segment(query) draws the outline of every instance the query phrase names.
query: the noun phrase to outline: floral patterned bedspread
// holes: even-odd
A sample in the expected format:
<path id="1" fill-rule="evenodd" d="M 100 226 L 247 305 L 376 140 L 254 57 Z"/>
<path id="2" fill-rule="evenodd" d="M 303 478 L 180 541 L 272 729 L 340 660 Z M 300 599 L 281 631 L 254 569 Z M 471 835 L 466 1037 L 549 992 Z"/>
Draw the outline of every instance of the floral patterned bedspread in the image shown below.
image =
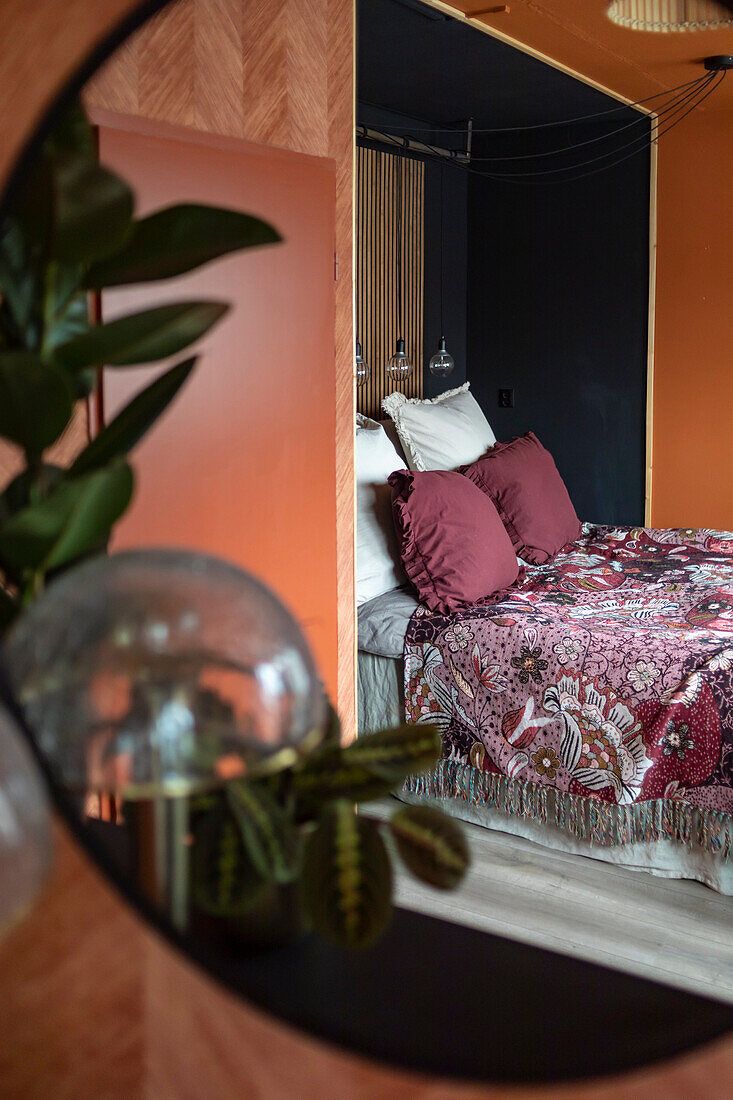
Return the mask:
<path id="1" fill-rule="evenodd" d="M 420 607 L 412 617 L 405 643 L 405 696 L 408 721 L 437 723 L 442 733 L 445 758 L 432 778 L 409 782 L 416 793 L 459 796 L 546 820 L 551 789 L 556 822 L 604 844 L 671 836 L 688 842 L 692 834 L 711 851 L 727 856 L 733 842 L 733 692 L 733 534 L 706 530 L 656 530 L 585 526 L 580 539 L 564 548 L 549 565 L 530 568 L 504 596 L 447 616 Z"/>

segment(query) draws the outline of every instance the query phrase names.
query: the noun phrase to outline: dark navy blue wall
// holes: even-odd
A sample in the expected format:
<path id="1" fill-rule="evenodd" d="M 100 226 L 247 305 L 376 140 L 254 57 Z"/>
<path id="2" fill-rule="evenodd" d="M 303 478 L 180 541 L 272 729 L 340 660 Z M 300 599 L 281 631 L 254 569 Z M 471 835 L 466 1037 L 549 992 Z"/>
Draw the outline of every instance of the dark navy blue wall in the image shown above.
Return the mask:
<path id="1" fill-rule="evenodd" d="M 649 155 L 644 152 L 616 168 L 567 184 L 501 183 L 471 175 L 468 210 L 468 379 L 498 438 L 505 439 L 532 429 L 552 452 L 580 516 L 593 522 L 642 524 L 644 513 L 645 433 L 649 266 Z M 514 389 L 515 408 L 499 408 L 498 388 Z"/>
<path id="2" fill-rule="evenodd" d="M 425 373 L 425 393 L 430 397 L 467 379 L 500 440 L 533 429 L 553 453 L 581 518 L 600 522 L 637 524 L 643 522 L 644 498 L 649 245 L 649 155 L 644 151 L 616 167 L 568 184 L 498 182 L 449 166 L 444 169 L 446 194 L 445 325 L 449 349 L 456 359 L 456 372 L 441 385 Z M 476 156 L 538 152 L 584 140 L 595 141 L 582 156 L 593 157 L 609 148 L 599 124 L 627 127 L 615 140 L 620 147 L 641 134 L 646 124 L 640 115 L 573 78 L 459 22 L 399 0 L 358 0 L 358 122 L 388 130 L 392 127 L 434 144 L 457 147 L 465 140 L 449 130 L 472 115 L 477 129 L 519 127 L 517 134 L 474 137 Z M 439 166 L 426 164 L 425 365 L 439 339 Z M 595 123 L 528 132 L 524 127 L 610 111 Z M 515 389 L 515 408 L 499 409 L 496 391 L 501 387 Z M 539 169 L 562 163 L 543 159 L 532 164 Z M 489 167 L 476 159 L 474 171 Z"/>

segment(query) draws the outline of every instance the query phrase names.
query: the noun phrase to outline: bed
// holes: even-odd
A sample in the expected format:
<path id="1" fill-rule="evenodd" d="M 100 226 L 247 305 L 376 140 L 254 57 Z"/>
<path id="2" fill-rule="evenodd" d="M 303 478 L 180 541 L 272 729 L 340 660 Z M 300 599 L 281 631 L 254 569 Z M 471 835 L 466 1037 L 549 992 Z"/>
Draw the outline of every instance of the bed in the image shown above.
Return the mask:
<path id="1" fill-rule="evenodd" d="M 541 844 L 670 877 L 694 879 L 733 895 L 733 534 L 708 530 L 661 530 L 581 524 L 551 456 L 533 434 L 499 444 L 467 384 L 425 402 L 392 393 L 382 404 L 392 421 L 381 424 L 361 417 L 356 428 L 357 513 L 358 687 L 360 736 L 403 721 L 436 724 L 442 736 L 443 756 L 434 772 L 410 778 L 398 796 L 406 801 L 433 800 L 458 817 L 523 836 Z M 496 579 L 499 557 L 512 580 Z"/>
<path id="2" fill-rule="evenodd" d="M 434 799 L 456 816 L 559 848 L 667 876 L 691 878 L 733 895 L 733 625 L 733 535 L 719 532 L 585 526 L 580 537 L 544 566 L 527 566 L 517 585 L 499 597 L 448 615 L 429 611 L 404 587 L 362 605 L 359 616 L 359 718 L 361 734 L 400 720 L 437 723 L 443 739 L 443 759 L 432 774 L 411 778 L 399 796 L 409 801 Z"/>

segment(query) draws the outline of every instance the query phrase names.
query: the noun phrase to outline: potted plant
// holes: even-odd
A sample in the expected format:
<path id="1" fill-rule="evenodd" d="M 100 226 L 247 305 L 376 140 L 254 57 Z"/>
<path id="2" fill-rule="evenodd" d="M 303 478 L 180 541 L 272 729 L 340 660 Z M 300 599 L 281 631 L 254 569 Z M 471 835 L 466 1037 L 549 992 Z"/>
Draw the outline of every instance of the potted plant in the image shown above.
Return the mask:
<path id="1" fill-rule="evenodd" d="M 440 754 L 440 738 L 431 726 L 405 726 L 374 733 L 343 747 L 337 715 L 332 710 L 327 733 L 321 745 L 273 776 L 260 779 L 235 779 L 223 785 L 220 791 L 194 801 L 192 898 L 195 914 L 215 919 L 226 932 L 262 944 L 278 942 L 310 926 L 332 942 L 351 948 L 370 946 L 386 928 L 392 911 L 392 848 L 396 849 L 407 868 L 420 880 L 441 890 L 456 887 L 468 867 L 468 849 L 460 828 L 442 812 L 429 806 L 401 806 L 387 818 L 366 813 L 362 805 L 385 797 L 402 784 L 406 776 L 433 768 Z"/>
<path id="2" fill-rule="evenodd" d="M 138 220 L 130 186 L 98 163 L 93 135 L 81 106 L 75 105 L 43 146 L 16 208 L 0 228 L 0 435 L 18 448 L 23 467 L 0 495 L 0 626 L 5 630 L 42 595 L 48 581 L 105 549 L 112 529 L 130 503 L 134 478 L 127 457 L 189 378 L 197 359 L 189 357 L 163 372 L 106 425 L 65 470 L 47 461 L 46 452 L 65 433 L 77 402 L 91 394 L 101 365 L 117 370 L 178 354 L 213 327 L 229 308 L 223 301 L 191 301 L 160 305 L 107 323 L 94 323 L 88 297 L 107 287 L 162 280 L 182 274 L 234 250 L 273 244 L 280 239 L 276 230 L 252 215 L 194 204 L 171 206 Z M 257 943 L 278 941 L 309 925 L 337 943 L 356 948 L 371 944 L 386 926 L 391 910 L 393 848 L 417 877 L 441 889 L 456 886 L 468 864 L 467 848 L 457 825 L 434 808 L 401 806 L 388 820 L 357 811 L 355 806 L 384 797 L 412 774 L 434 766 L 440 752 L 439 734 L 430 726 L 402 726 L 342 746 L 339 721 L 332 710 L 327 728 L 277 767 L 236 775 L 186 799 L 187 910 L 200 928 L 216 928 Z M 208 691 L 202 709 L 219 708 L 218 725 L 226 723 L 226 702 Z M 128 798 L 123 815 L 131 827 L 142 815 L 140 803 Z"/>

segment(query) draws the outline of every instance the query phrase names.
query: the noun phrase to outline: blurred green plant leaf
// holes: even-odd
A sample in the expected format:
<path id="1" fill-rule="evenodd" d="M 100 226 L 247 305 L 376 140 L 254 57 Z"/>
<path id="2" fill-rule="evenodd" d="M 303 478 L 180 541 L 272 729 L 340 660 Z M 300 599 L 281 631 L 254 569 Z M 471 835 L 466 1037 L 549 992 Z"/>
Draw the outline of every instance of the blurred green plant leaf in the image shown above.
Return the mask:
<path id="1" fill-rule="evenodd" d="M 95 289 L 119 285 L 165 279 L 182 274 L 230 252 L 278 242 L 280 235 L 268 224 L 253 216 L 230 210 L 194 204 L 183 204 L 165 208 L 134 223 L 132 231 L 124 247 L 115 255 L 93 265 L 87 274 L 85 286 Z"/>
<path id="2" fill-rule="evenodd" d="M 77 99 L 63 114 L 44 144 L 47 152 L 50 156 L 73 155 L 82 160 L 93 162 L 97 157 L 97 150 L 94 132 L 87 118 L 81 102 Z"/>
<path id="3" fill-rule="evenodd" d="M 27 467 L 8 483 L 0 498 L 0 526 L 9 517 L 32 503 L 33 494 L 37 494 L 39 498 L 46 495 L 55 488 L 65 475 L 65 469 L 52 464 L 44 463 L 34 469 Z"/>
<path id="4" fill-rule="evenodd" d="M 331 703 L 327 700 L 327 716 L 322 745 L 326 747 L 340 746 L 342 730 L 340 719 L 337 712 Z"/>
<path id="5" fill-rule="evenodd" d="M 446 890 L 453 889 L 461 880 L 467 871 L 470 861 L 468 845 L 460 827 L 440 810 L 425 806 L 406 806 L 397 811 L 390 820 L 389 827 L 403 861 L 415 876 L 432 886 Z"/>
<path id="6" fill-rule="evenodd" d="M 229 307 L 224 303 L 208 301 L 194 301 L 176 303 L 158 307 L 97 326 L 57 348 L 55 354 L 56 361 L 68 371 L 74 372 L 93 366 L 109 365 L 116 366 L 133 365 L 155 361 L 173 355 L 198 339 L 223 317 Z"/>
<path id="7" fill-rule="evenodd" d="M 343 749 L 333 735 L 318 749 L 296 767 L 293 774 L 293 788 L 299 800 L 299 815 L 325 802 L 341 799 L 357 802 L 370 801 L 390 793 L 407 775 L 419 773 L 433 766 L 439 757 L 441 745 L 438 731 L 430 725 L 406 725 L 364 736 Z"/>
<path id="8" fill-rule="evenodd" d="M 349 802 L 338 802 L 326 810 L 305 844 L 301 882 L 301 897 L 304 910 L 316 930 L 328 940 L 348 948 L 365 948 L 374 943 L 388 925 L 392 910 L 391 898 L 392 880 L 388 853 L 375 822 L 358 816 Z"/>
<path id="9" fill-rule="evenodd" d="M 111 527 L 125 510 L 131 498 L 133 487 L 133 470 L 124 462 L 116 462 L 110 466 L 75 479 L 61 481 L 54 490 L 40 502 L 32 504 L 15 514 L 0 527 L 0 563 L 17 575 L 29 571 L 52 570 L 78 557 L 100 548 L 108 538 Z"/>
<path id="10" fill-rule="evenodd" d="M 130 401 L 113 420 L 104 428 L 80 454 L 70 468 L 70 476 L 74 478 L 106 465 L 112 460 L 129 452 L 158 418 L 178 392 L 190 374 L 196 362 L 194 357 L 169 369 Z"/>
<path id="11" fill-rule="evenodd" d="M 293 787 L 298 803 L 298 816 L 302 817 L 327 802 L 344 799 L 353 802 L 366 802 L 385 796 L 393 790 L 398 780 L 394 777 L 376 773 L 360 763 L 346 759 L 343 750 L 335 749 L 315 752 L 296 767 L 293 773 Z"/>
<path id="12" fill-rule="evenodd" d="M 16 443 L 32 454 L 39 454 L 63 432 L 71 416 L 73 404 L 73 395 L 68 381 L 61 371 L 45 363 L 32 353 L 21 351 L 5 351 L 0 356 L 0 435 Z"/>
<path id="13" fill-rule="evenodd" d="M 256 869 L 245 847 L 241 830 L 236 818 L 224 800 L 219 800 L 218 804 L 201 815 L 194 825 L 192 853 L 192 893 L 195 906 L 211 916 L 235 916 L 248 910 L 261 895 L 266 882 Z"/>
<path id="14" fill-rule="evenodd" d="M 59 268 L 56 264 L 55 276 L 52 287 L 48 288 L 48 321 L 43 351 L 53 351 L 56 347 L 91 329 L 89 303 L 87 292 L 78 290 L 82 272 L 81 265 L 73 265 Z"/>
<path id="15" fill-rule="evenodd" d="M 20 603 L 15 599 L 4 589 L 0 587 L 0 630 L 3 631 L 12 623 L 19 613 L 21 609 Z"/>
<path id="16" fill-rule="evenodd" d="M 132 217 L 134 205 L 133 195 L 127 184 L 112 172 L 98 164 L 70 156 L 54 162 L 54 217 L 52 257 L 65 264 L 94 261 L 118 252 L 133 229 Z"/>
<path id="17" fill-rule="evenodd" d="M 441 747 L 440 735 L 435 727 L 428 724 L 405 725 L 362 736 L 343 750 L 343 762 L 349 765 L 359 765 L 377 774 L 396 780 L 431 769 L 440 757 Z"/>
<path id="18" fill-rule="evenodd" d="M 37 305 L 39 272 L 36 265 L 32 263 L 24 242 L 19 223 L 14 219 L 7 223 L 0 238 L 0 322 L 7 346 L 34 348 L 40 341 L 40 317 L 34 317 L 34 311 Z"/>
<path id="19" fill-rule="evenodd" d="M 261 786 L 242 780 L 235 780 L 227 785 L 228 802 L 240 828 L 245 848 L 257 872 L 268 882 L 282 884 L 290 882 L 295 878 L 299 868 L 300 840 L 294 822 L 283 807 L 271 793 Z"/>

